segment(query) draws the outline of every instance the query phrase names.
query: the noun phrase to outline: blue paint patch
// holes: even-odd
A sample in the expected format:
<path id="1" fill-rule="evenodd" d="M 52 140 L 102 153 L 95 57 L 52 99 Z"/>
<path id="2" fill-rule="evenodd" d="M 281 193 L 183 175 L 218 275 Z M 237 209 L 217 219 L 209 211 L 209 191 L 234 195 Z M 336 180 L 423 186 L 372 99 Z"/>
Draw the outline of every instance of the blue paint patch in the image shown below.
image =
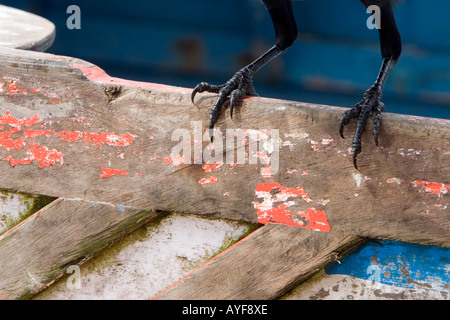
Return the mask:
<path id="1" fill-rule="evenodd" d="M 325 268 L 326 274 L 336 274 L 347 275 L 358 278 L 393 286 L 414 289 L 424 289 L 437 290 L 443 292 L 450 292 L 450 249 L 384 240 L 370 240 L 368 243 L 353 253 L 345 257 L 340 261 L 332 264 Z"/>

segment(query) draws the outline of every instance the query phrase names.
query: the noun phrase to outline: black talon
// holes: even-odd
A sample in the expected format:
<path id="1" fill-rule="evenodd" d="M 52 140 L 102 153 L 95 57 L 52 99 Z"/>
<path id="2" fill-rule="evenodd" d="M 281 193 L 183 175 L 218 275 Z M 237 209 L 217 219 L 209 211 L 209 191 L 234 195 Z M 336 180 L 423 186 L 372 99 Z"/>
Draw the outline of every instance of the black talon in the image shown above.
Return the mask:
<path id="1" fill-rule="evenodd" d="M 194 103 L 194 99 L 197 93 L 205 92 L 205 91 L 214 93 L 218 93 L 223 87 L 223 86 L 210 85 L 209 83 L 203 82 L 202 82 L 195 87 L 191 94 L 191 99 L 192 103 Z"/>
<path id="2" fill-rule="evenodd" d="M 356 128 L 353 140 L 352 150 L 353 154 L 353 164 L 356 169 L 358 169 L 357 164 L 357 156 L 361 151 L 361 139 L 367 119 L 370 113 L 372 113 L 373 123 L 373 130 L 375 145 L 378 145 L 378 136 L 381 124 L 381 114 L 384 110 L 384 105 L 381 101 L 382 92 L 379 86 L 375 85 L 365 92 L 363 99 L 351 109 L 344 112 L 342 116 L 339 128 L 339 132 L 342 138 L 344 138 L 343 132 L 345 125 L 347 125 L 352 118 L 356 118 Z"/>
<path id="3" fill-rule="evenodd" d="M 292 8 L 292 0 L 261 0 L 269 13 L 274 26 L 275 36 L 275 45 L 254 61 L 239 71 L 224 85 L 216 86 L 203 82 L 197 85 L 192 92 L 191 99 L 193 103 L 197 93 L 206 91 L 219 94 L 211 110 L 209 124 L 211 139 L 213 139 L 212 131 L 226 100 L 230 99 L 230 116 L 233 117 L 234 110 L 242 98 L 256 95 L 252 82 L 252 76 L 268 62 L 289 48 L 295 41 L 297 37 L 297 28 Z M 344 138 L 344 129 L 351 119 L 357 119 L 356 130 L 353 141 L 353 164 L 357 169 L 357 156 L 361 151 L 361 138 L 365 124 L 370 113 L 372 113 L 374 142 L 377 146 L 381 123 L 381 114 L 384 110 L 384 106 L 380 101 L 383 88 L 390 72 L 400 57 L 402 48 L 402 41 L 396 25 L 392 6 L 393 0 L 360 0 L 366 8 L 371 8 L 374 4 L 380 10 L 379 21 L 375 21 L 379 31 L 380 47 L 383 60 L 380 72 L 374 84 L 364 95 L 363 100 L 342 115 L 339 127 L 339 135 Z"/>
<path id="4" fill-rule="evenodd" d="M 217 98 L 210 112 L 210 121 L 209 126 L 211 130 L 217 121 L 221 110 L 225 102 L 229 97 L 230 101 L 230 115 L 233 116 L 234 109 L 240 100 L 243 98 L 257 95 L 253 87 L 252 74 L 249 68 L 246 67 L 236 73 L 226 84 L 218 86 L 203 82 L 197 85 L 192 92 L 191 99 L 194 102 L 195 95 L 200 92 L 209 92 L 218 93 Z"/>

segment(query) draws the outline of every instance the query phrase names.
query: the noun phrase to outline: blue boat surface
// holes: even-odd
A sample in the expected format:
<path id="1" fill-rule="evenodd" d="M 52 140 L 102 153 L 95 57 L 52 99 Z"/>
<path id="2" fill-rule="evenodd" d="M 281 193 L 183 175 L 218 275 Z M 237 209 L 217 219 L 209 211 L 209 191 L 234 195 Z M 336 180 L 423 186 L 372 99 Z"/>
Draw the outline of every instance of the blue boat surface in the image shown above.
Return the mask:
<path id="1" fill-rule="evenodd" d="M 411 289 L 425 289 L 439 291 L 444 296 L 448 298 L 450 291 L 450 254 L 449 249 L 437 247 L 413 244 L 384 240 L 371 240 L 365 245 L 353 253 L 325 268 L 326 274 L 343 274 L 358 278 L 376 282 L 392 286 Z"/>

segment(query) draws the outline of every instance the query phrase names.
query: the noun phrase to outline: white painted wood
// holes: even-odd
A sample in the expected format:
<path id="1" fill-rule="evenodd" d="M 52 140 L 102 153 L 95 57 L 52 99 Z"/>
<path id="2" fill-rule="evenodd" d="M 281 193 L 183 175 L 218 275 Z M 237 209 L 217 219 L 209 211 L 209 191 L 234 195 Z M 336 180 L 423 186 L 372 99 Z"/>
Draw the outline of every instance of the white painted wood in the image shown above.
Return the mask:
<path id="1" fill-rule="evenodd" d="M 67 284 L 73 280 L 70 275 L 62 279 L 45 291 L 35 297 L 35 299 L 86 299 L 90 300 L 103 299 L 111 299 L 115 300 L 128 299 L 138 300 L 149 299 L 198 267 L 247 233 L 253 225 L 226 220 L 216 220 L 187 215 L 171 214 L 156 222 L 151 222 L 124 239 L 92 260 L 81 266 L 80 271 L 80 289 L 70 289 Z"/>
<path id="2" fill-rule="evenodd" d="M 51 46 L 55 38 L 55 27 L 53 23 L 43 18 L 33 14 L 20 10 L 2 5 L 0 5 L 0 46 L 27 50 L 40 51 L 44 51 Z"/>

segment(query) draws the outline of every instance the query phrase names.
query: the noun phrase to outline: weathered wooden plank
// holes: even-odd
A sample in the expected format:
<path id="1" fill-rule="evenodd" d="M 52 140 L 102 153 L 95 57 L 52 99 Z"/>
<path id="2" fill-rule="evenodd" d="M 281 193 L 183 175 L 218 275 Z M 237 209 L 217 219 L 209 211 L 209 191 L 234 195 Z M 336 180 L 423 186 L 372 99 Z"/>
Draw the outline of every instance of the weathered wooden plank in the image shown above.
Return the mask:
<path id="1" fill-rule="evenodd" d="M 259 229 L 197 270 L 158 295 L 154 299 L 164 299 L 182 300 L 186 299 L 199 300 L 226 300 L 230 299 L 245 300 L 267 300 L 277 298 L 291 289 L 302 281 L 307 279 L 320 270 L 329 263 L 338 259 L 350 249 L 362 243 L 364 239 L 332 233 L 324 233 L 279 225 L 268 225 Z"/>
<path id="2" fill-rule="evenodd" d="M 0 46 L 20 49 L 40 51 L 44 51 L 50 47 L 53 43 L 55 38 L 55 28 L 54 24 L 47 20 L 36 15 L 13 8 L 2 5 L 0 5 L 0 30 L 2 31 L 0 34 Z"/>
<path id="3" fill-rule="evenodd" d="M 2 139 L 0 143 L 1 171 L 0 189 L 12 189 L 28 193 L 84 199 L 88 201 L 121 204 L 135 208 L 173 211 L 264 223 L 272 222 L 326 231 L 444 246 L 449 247 L 450 121 L 391 114 L 384 114 L 379 148 L 375 147 L 369 131 L 363 136 L 363 150 L 359 157 L 359 171 L 353 168 L 349 148 L 352 141 L 340 139 L 337 129 L 342 108 L 260 98 L 247 99 L 231 120 L 228 113 L 220 117 L 218 126 L 223 134 L 223 140 L 217 134 L 214 145 L 210 143 L 208 134 L 203 135 L 214 95 L 199 95 L 194 106 L 190 100 L 190 89 L 178 88 L 111 78 L 97 67 L 78 59 L 1 48 L 0 53 L 0 122 Z M 207 155 L 217 154 L 214 165 L 204 165 Z M 345 130 L 348 136 L 354 128 L 353 123 Z M 259 153 L 251 150 L 257 143 L 260 147 Z M 271 164 L 263 163 L 270 158 Z"/>
<path id="4" fill-rule="evenodd" d="M 0 299 L 22 299 L 27 298 L 45 288 L 52 283 L 59 277 L 65 274 L 68 267 L 82 263 L 109 245 L 115 240 L 135 229 L 156 216 L 155 212 L 104 204 L 86 202 L 80 200 L 58 199 L 30 217 L 0 237 Z"/>

